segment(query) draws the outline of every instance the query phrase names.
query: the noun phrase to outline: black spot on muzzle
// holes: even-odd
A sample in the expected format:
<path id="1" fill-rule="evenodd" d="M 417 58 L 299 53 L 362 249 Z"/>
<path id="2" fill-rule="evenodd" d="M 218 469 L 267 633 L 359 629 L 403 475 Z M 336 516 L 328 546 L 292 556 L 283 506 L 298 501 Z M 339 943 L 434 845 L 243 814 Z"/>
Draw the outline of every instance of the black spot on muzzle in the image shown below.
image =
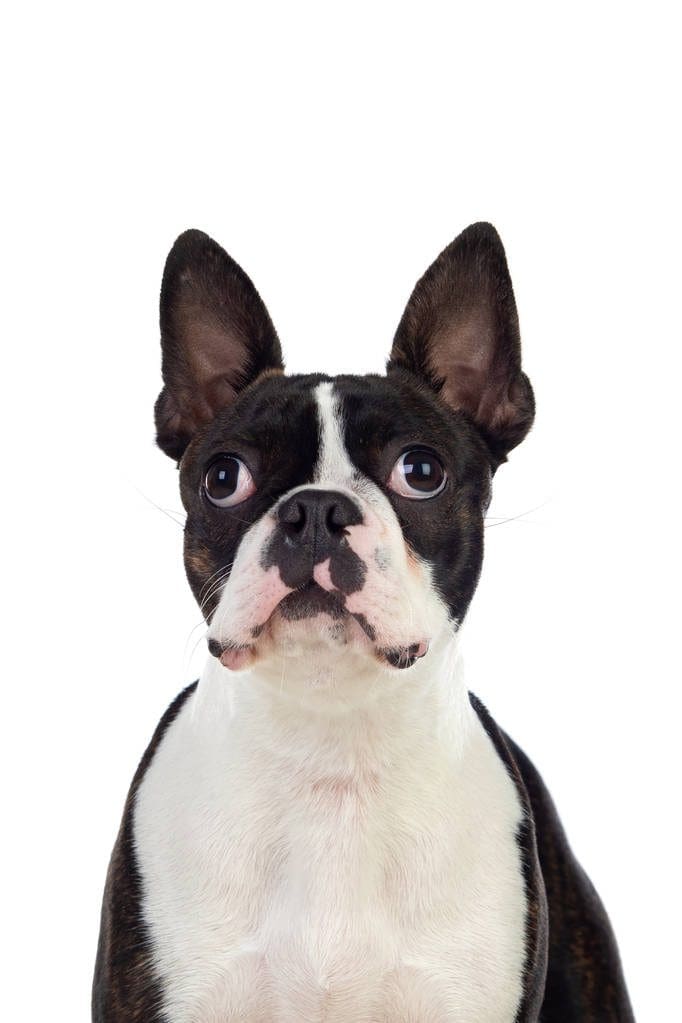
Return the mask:
<path id="1" fill-rule="evenodd" d="M 329 560 L 330 577 L 335 588 L 345 595 L 358 591 L 363 586 L 367 571 L 365 563 L 348 545 L 346 530 L 349 526 L 361 524 L 363 520 L 362 511 L 351 498 L 339 492 L 311 488 L 299 491 L 280 505 L 277 511 L 278 525 L 261 558 L 261 566 L 266 570 L 276 564 L 284 584 L 294 589 L 302 588 L 312 579 L 315 565 Z"/>

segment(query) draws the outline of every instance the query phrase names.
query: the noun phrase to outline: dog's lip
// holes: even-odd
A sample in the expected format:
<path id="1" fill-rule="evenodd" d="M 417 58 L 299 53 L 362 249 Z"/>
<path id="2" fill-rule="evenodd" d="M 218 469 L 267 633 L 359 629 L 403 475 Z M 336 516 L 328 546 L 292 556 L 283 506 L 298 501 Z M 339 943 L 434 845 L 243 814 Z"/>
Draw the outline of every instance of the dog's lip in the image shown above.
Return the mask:
<path id="1" fill-rule="evenodd" d="M 429 640 L 425 638 L 410 643 L 382 646 L 377 641 L 376 630 L 363 614 L 349 611 L 344 605 L 342 594 L 324 589 L 313 579 L 303 586 L 288 593 L 274 608 L 266 620 L 251 628 L 251 638 L 254 642 L 260 638 L 275 617 L 297 621 L 301 621 L 323 613 L 337 619 L 351 619 L 356 622 L 378 661 L 394 669 L 403 669 L 411 667 L 429 651 Z M 229 669 L 237 670 L 250 666 L 257 653 L 255 645 L 231 640 L 221 642 L 214 637 L 208 637 L 208 651 Z"/>
<path id="2" fill-rule="evenodd" d="M 412 667 L 416 662 L 425 656 L 429 649 L 429 640 L 422 640 L 403 647 L 398 646 L 388 647 L 374 647 L 374 654 L 380 662 L 393 668 L 401 670 Z M 232 643 L 222 644 L 214 638 L 209 638 L 208 645 L 210 653 L 220 661 L 223 666 L 233 671 L 244 669 L 250 665 L 256 653 L 254 645 Z"/>
<path id="3" fill-rule="evenodd" d="M 209 652 L 220 661 L 223 666 L 232 670 L 238 670 L 247 666 L 251 660 L 255 651 L 252 645 L 244 644 L 239 644 L 231 643 L 223 644 L 211 636 L 208 640 Z"/>
<path id="4" fill-rule="evenodd" d="M 342 596 L 336 593 L 326 590 L 315 581 L 311 579 L 308 583 L 286 594 L 273 610 L 270 618 L 277 614 L 284 618 L 298 620 L 313 616 L 320 613 L 326 614 L 333 618 L 341 619 L 348 616 L 348 612 L 344 606 Z M 251 632 L 255 636 L 261 632 L 266 622 Z"/>
<path id="5" fill-rule="evenodd" d="M 425 656 L 429 648 L 429 644 L 428 640 L 422 640 L 403 647 L 378 648 L 377 652 L 380 659 L 384 661 L 394 668 L 403 669 L 413 666 L 417 661 Z"/>
<path id="6" fill-rule="evenodd" d="M 345 605 L 344 595 L 336 590 L 329 590 L 321 586 L 315 580 L 311 580 L 303 586 L 292 591 L 283 598 L 273 610 L 267 621 L 252 629 L 252 636 L 255 640 L 276 616 L 291 620 L 300 620 L 320 614 L 325 614 L 338 621 L 353 620 L 358 626 L 369 644 L 376 645 L 376 630 L 362 613 L 349 611 Z M 376 647 L 376 652 L 380 659 L 391 663 L 391 654 L 396 653 L 396 660 L 407 660 L 407 653 L 401 659 L 393 648 L 388 648 L 384 651 Z M 421 644 L 413 644 L 412 646 L 421 648 Z M 297 610 L 303 610 L 303 614 L 298 614 Z"/>

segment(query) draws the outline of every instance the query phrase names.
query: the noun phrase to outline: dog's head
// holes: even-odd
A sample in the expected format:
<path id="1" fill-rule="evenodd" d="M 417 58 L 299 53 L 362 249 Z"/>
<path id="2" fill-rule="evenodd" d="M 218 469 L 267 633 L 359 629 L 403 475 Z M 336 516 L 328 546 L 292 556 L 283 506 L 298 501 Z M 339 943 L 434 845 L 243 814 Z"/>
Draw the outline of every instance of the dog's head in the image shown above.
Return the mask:
<path id="1" fill-rule="evenodd" d="M 266 673 L 290 656 L 320 676 L 328 662 L 349 664 L 355 677 L 365 667 L 407 668 L 426 655 L 433 639 L 456 628 L 465 615 L 479 576 L 483 549 L 483 521 L 494 471 L 531 427 L 534 409 L 532 389 L 521 369 L 517 313 L 502 243 L 490 224 L 469 226 L 438 258 L 415 287 L 397 331 L 384 376 L 284 375 L 279 339 L 263 303 L 247 275 L 213 240 L 197 230 L 182 234 L 168 256 L 160 297 L 164 387 L 156 405 L 157 442 L 179 464 L 182 498 L 186 509 L 185 560 L 189 582 L 209 625 L 209 650 L 233 671 L 259 661 Z"/>

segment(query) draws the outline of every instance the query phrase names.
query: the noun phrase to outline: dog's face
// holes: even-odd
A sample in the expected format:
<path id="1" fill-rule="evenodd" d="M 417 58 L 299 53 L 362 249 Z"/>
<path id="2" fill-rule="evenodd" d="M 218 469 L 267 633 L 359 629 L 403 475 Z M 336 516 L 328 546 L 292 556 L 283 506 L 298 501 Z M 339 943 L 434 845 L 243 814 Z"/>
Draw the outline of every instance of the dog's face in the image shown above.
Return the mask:
<path id="1" fill-rule="evenodd" d="M 483 557 L 483 522 L 493 471 L 529 429 L 533 416 L 532 390 L 520 367 L 518 324 L 511 285 L 500 240 L 490 225 L 473 225 L 449 246 L 416 286 L 396 334 L 386 376 L 284 376 L 278 338 L 260 298 L 243 271 L 208 237 L 192 230 L 178 239 L 166 263 L 161 300 L 164 387 L 156 406 L 158 443 L 179 462 L 182 498 L 186 509 L 185 560 L 189 581 L 209 625 L 209 649 L 232 671 L 259 662 L 264 673 L 278 674 L 284 658 L 298 657 L 305 676 L 319 681 L 334 664 L 356 678 L 366 666 L 405 669 L 427 655 L 433 640 L 461 623 L 474 591 Z"/>

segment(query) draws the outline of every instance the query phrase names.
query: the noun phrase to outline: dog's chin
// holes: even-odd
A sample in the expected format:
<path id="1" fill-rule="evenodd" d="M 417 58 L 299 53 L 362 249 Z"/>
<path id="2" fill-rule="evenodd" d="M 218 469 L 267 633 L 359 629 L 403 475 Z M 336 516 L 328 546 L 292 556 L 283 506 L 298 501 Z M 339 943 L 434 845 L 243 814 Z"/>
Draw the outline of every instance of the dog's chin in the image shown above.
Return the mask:
<path id="1" fill-rule="evenodd" d="M 292 618 L 278 608 L 271 618 L 258 641 L 258 646 L 263 647 L 267 644 L 274 653 L 289 657 L 304 656 L 314 651 L 331 656 L 337 656 L 346 651 L 352 651 L 373 657 L 373 645 L 357 622 L 346 612 L 340 615 L 333 614 L 323 611 L 314 611 L 304 617 Z"/>
<path id="2" fill-rule="evenodd" d="M 309 587 L 289 594 L 282 600 L 259 633 L 254 644 L 254 654 L 260 660 L 271 658 L 299 659 L 308 662 L 314 661 L 319 665 L 347 655 L 370 658 L 374 657 L 374 646 L 359 622 L 345 610 L 336 598 L 318 587 Z"/>

